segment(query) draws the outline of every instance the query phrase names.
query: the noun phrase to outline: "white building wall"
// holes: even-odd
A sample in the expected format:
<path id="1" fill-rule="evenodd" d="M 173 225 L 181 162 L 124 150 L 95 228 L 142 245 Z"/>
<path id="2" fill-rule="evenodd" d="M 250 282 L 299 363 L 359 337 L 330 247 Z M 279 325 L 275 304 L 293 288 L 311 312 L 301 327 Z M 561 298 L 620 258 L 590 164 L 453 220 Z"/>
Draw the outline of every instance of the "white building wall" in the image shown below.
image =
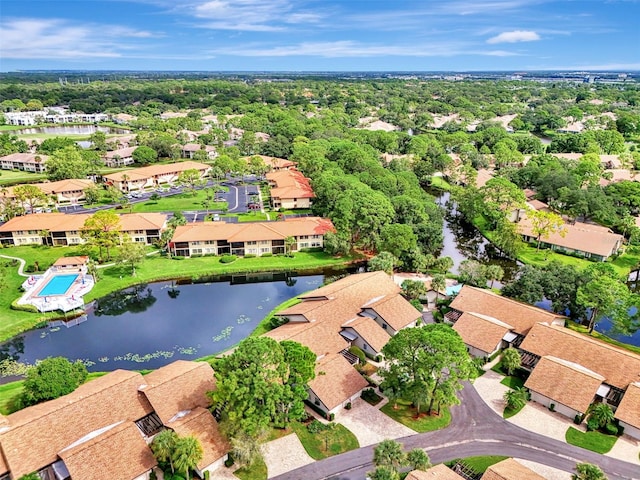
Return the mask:
<path id="1" fill-rule="evenodd" d="M 640 440 L 640 428 L 635 427 L 628 424 L 624 422 L 620 421 L 620 426 L 624 427 L 624 434 L 629 436 L 637 440 Z"/>
<path id="2" fill-rule="evenodd" d="M 205 467 L 201 470 L 196 470 L 200 477 L 204 479 L 204 472 L 207 471 L 210 473 L 210 478 L 215 479 L 216 477 L 214 472 L 223 466 L 228 456 L 229 455 L 225 455 L 217 460 L 211 464 Z"/>
<path id="3" fill-rule="evenodd" d="M 531 400 L 535 402 L 543 405 L 549 408 L 551 404 L 555 404 L 554 410 L 559 413 L 573 420 L 577 414 L 583 414 L 577 411 L 543 395 L 537 392 L 531 391 Z"/>

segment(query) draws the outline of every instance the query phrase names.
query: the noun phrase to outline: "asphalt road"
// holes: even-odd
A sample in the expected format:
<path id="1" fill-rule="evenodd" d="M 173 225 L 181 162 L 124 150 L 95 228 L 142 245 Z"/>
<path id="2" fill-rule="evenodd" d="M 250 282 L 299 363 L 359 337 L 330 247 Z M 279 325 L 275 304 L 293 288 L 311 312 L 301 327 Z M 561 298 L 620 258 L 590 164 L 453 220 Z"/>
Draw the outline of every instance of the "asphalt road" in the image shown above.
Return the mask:
<path id="1" fill-rule="evenodd" d="M 460 393 L 461 404 L 451 408 L 452 421 L 447 429 L 404 437 L 396 440 L 402 442 L 406 450 L 417 448 L 425 448 L 434 464 L 465 457 L 483 455 L 504 455 L 533 461 L 569 472 L 573 471 L 576 463 L 585 462 L 599 465 L 606 473 L 610 480 L 640 480 L 640 466 L 588 451 L 523 429 L 508 422 L 493 412 L 484 402 L 472 386 L 468 383 Z M 368 472 L 372 470 L 373 446 L 368 446 L 304 466 L 273 478 L 280 480 L 363 480 Z"/>

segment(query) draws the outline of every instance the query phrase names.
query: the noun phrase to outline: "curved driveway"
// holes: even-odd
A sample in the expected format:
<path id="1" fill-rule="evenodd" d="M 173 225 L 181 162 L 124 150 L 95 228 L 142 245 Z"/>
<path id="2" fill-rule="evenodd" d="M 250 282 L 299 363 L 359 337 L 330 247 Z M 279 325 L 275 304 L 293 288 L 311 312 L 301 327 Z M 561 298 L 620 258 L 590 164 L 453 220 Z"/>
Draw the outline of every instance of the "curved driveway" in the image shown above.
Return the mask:
<path id="1" fill-rule="evenodd" d="M 578 462 L 587 462 L 599 465 L 607 474 L 610 480 L 640 480 L 640 466 L 573 446 L 563 442 L 528 431 L 510 423 L 494 413 L 484 402 L 474 388 L 468 383 L 460 394 L 461 405 L 451 407 L 452 421 L 449 427 L 438 431 L 408 436 L 396 439 L 404 444 L 405 449 L 425 448 L 433 463 L 439 463 L 457 458 L 480 455 L 504 455 L 533 461 L 570 472 Z M 274 477 L 279 480 L 320 480 L 324 479 L 341 480 L 362 480 L 373 467 L 371 462 L 374 446 L 368 446 L 317 462 Z"/>

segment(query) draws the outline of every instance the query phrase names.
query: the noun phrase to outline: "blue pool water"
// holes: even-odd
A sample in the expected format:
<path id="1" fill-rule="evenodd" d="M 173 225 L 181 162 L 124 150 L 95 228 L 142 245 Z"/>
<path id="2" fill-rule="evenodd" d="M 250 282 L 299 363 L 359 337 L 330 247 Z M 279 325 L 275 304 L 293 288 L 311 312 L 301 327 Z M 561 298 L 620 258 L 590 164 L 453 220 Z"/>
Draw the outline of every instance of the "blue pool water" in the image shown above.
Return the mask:
<path id="1" fill-rule="evenodd" d="M 66 293 L 69 288 L 78 277 L 78 274 L 69 274 L 67 275 L 57 275 L 51 278 L 44 288 L 39 292 L 38 296 L 42 297 L 52 295 L 62 295 Z"/>

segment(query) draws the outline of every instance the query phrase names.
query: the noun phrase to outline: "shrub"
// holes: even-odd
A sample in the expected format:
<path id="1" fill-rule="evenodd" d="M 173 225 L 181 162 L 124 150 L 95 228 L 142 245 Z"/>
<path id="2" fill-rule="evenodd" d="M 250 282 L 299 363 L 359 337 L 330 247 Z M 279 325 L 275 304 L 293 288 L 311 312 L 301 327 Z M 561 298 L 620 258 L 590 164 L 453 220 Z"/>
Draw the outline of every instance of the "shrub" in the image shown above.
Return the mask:
<path id="1" fill-rule="evenodd" d="M 235 461 L 234 463 L 233 457 L 229 454 L 227 457 L 227 458 L 224 463 L 225 467 L 229 468 L 234 465 Z"/>
<path id="2" fill-rule="evenodd" d="M 552 412 L 556 411 L 555 410 L 555 404 L 553 403 L 552 402 L 549 406 L 549 410 Z"/>
<path id="3" fill-rule="evenodd" d="M 597 430 L 599 426 L 599 425 L 597 420 L 591 417 L 587 420 L 587 422 L 586 427 L 587 425 L 587 431 Z"/>
<path id="4" fill-rule="evenodd" d="M 615 424 L 611 423 L 608 423 L 605 427 L 605 433 L 609 434 L 610 435 L 617 435 L 618 433 L 618 428 Z"/>
<path id="5" fill-rule="evenodd" d="M 375 405 L 379 403 L 382 399 L 383 398 L 376 394 L 374 389 L 373 388 L 369 388 L 362 391 L 361 398 L 371 405 Z"/>
<path id="6" fill-rule="evenodd" d="M 273 253 L 269 252 L 265 253 L 264 253 L 260 256 L 263 257 L 272 257 L 273 255 Z"/>
<path id="7" fill-rule="evenodd" d="M 207 471 L 205 471 L 203 477 L 204 475 L 204 480 L 210 480 L 210 473 L 207 469 Z"/>
<path id="8" fill-rule="evenodd" d="M 220 263 L 222 263 L 226 264 L 234 262 L 237 258 L 237 256 L 235 255 L 224 255 L 220 257 Z"/>
<path id="9" fill-rule="evenodd" d="M 330 413 L 328 417 L 329 422 L 330 421 L 334 421 L 335 417 L 335 414 L 334 413 Z"/>
<path id="10" fill-rule="evenodd" d="M 346 406 L 345 404 L 345 409 L 348 410 L 350 410 L 352 408 L 352 404 L 351 402 L 347 402 Z"/>
<path id="11" fill-rule="evenodd" d="M 424 311 L 423 310 L 423 306 L 419 299 L 411 299 L 409 303 L 414 306 L 414 308 L 420 312 Z"/>
<path id="12" fill-rule="evenodd" d="M 177 260 L 181 261 L 185 259 L 187 257 L 179 256 L 172 256 L 171 259 L 173 260 Z"/>
<path id="13" fill-rule="evenodd" d="M 323 423 L 319 421 L 314 419 L 312 422 L 307 425 L 307 430 L 312 434 L 316 434 L 321 432 L 327 429 L 327 427 Z"/>
<path id="14" fill-rule="evenodd" d="M 256 254 L 248 254 L 244 255 L 244 258 L 255 258 L 256 256 Z"/>
<path id="15" fill-rule="evenodd" d="M 149 476 L 149 480 L 157 480 L 157 475 L 155 470 L 152 470 Z"/>
<path id="16" fill-rule="evenodd" d="M 348 351 L 357 357 L 358 357 L 360 364 L 362 364 L 366 363 L 366 356 L 364 352 L 359 347 L 355 346 L 351 346 Z"/>
<path id="17" fill-rule="evenodd" d="M 39 312 L 36 306 L 28 304 L 23 305 L 16 302 L 20 299 L 17 299 L 12 302 L 10 307 L 12 310 L 21 311 L 32 313 L 39 313 Z"/>
<path id="18" fill-rule="evenodd" d="M 574 418 L 574 424 L 579 425 L 582 423 L 583 417 L 581 414 L 576 414 Z"/>

